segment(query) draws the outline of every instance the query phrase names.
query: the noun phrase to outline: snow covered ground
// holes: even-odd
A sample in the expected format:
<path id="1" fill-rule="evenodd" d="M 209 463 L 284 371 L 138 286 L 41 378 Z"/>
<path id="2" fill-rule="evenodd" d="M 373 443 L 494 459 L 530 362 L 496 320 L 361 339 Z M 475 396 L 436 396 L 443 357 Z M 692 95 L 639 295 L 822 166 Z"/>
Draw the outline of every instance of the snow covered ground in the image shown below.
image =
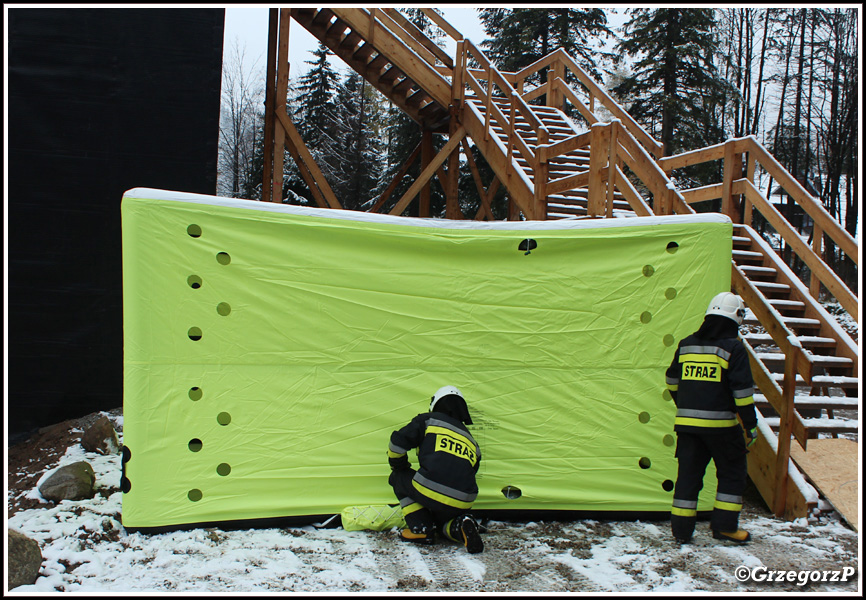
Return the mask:
<path id="1" fill-rule="evenodd" d="M 752 592 L 832 592 L 858 596 L 861 589 L 859 535 L 846 526 L 834 512 L 792 522 L 776 520 L 759 501 L 747 501 L 741 521 L 756 539 L 745 547 L 713 541 L 706 522 L 700 522 L 694 543 L 680 547 L 671 540 L 668 521 L 488 522 L 484 553 L 472 555 L 453 543 L 422 548 L 397 541 L 395 532 L 348 531 L 307 527 L 240 530 L 201 529 L 153 535 L 126 532 L 121 524 L 120 457 L 90 453 L 73 443 L 53 466 L 40 475 L 37 485 L 54 467 L 85 459 L 96 473 L 98 493 L 92 500 L 53 503 L 43 500 L 35 486 L 28 490 L 6 490 L 10 508 L 14 498 L 24 496 L 32 507 L 9 516 L 7 525 L 38 541 L 44 558 L 37 583 L 13 589 L 12 594 L 81 593 L 324 593 L 328 594 L 440 592 L 463 593 L 488 592 L 615 592 L 619 593 Z M 790 571 L 792 581 L 768 582 L 782 571 Z M 122 417 L 114 415 L 117 430 L 122 430 Z"/>

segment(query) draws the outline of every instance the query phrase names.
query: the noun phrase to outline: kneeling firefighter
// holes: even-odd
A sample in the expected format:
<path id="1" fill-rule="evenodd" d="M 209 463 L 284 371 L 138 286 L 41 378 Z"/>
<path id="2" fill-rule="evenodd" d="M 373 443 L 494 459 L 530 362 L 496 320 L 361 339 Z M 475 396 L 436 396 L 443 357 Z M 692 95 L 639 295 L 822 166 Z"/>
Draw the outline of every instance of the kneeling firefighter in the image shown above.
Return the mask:
<path id="1" fill-rule="evenodd" d="M 470 553 L 483 552 L 483 543 L 479 534 L 479 526 L 468 513 L 478 493 L 475 477 L 482 457 L 479 447 L 465 426 L 472 424 L 467 405 L 460 391 L 451 385 L 439 389 L 432 397 L 428 412 L 417 415 L 404 427 L 392 433 L 387 456 L 392 470 L 389 481 L 401 506 L 407 528 L 400 533 L 403 540 L 427 544 L 435 543 L 438 533 L 465 546 Z M 411 448 L 417 448 L 419 465 L 417 471 L 411 467 L 407 454 Z"/>
<path id="2" fill-rule="evenodd" d="M 691 540 L 695 526 L 699 493 L 702 488 L 705 470 L 710 460 L 714 460 L 718 482 L 716 496 L 710 524 L 714 538 L 741 543 L 750 541 L 750 533 L 739 529 L 738 522 L 747 476 L 747 448 L 753 445 L 757 437 L 757 422 L 753 396 L 754 384 L 747 352 L 737 332 L 745 316 L 745 306 L 739 297 L 729 292 L 716 295 L 710 302 L 703 323 L 697 332 L 680 341 L 672 362 L 666 373 L 666 384 L 677 407 L 674 428 L 677 434 L 678 473 L 671 512 L 672 534 L 681 544 Z M 749 437 L 748 447 L 737 419 L 738 414 Z"/>

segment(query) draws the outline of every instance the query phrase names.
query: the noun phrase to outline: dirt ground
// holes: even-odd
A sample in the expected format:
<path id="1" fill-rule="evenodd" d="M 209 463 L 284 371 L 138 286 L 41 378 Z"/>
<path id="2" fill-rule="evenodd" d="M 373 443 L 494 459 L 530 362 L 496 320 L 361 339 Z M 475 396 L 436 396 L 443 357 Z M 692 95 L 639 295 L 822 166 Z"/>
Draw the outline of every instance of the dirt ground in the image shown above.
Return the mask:
<path id="1" fill-rule="evenodd" d="M 376 559 L 373 568 L 393 592 L 628 592 L 643 591 L 690 592 L 858 592 L 860 572 L 847 583 L 819 582 L 810 583 L 737 581 L 735 570 L 743 566 L 773 571 L 828 571 L 859 565 L 859 535 L 846 526 L 833 510 L 791 523 L 775 519 L 750 482 L 745 499 L 742 523 L 755 537 L 749 545 L 738 546 L 712 540 L 707 522 L 699 522 L 694 542 L 681 546 L 672 540 L 668 521 L 606 521 L 588 520 L 517 523 L 494 521 L 486 522 L 485 552 L 469 556 L 461 548 L 447 544 L 425 547 L 396 542 L 394 532 L 354 532 L 353 544 L 359 534 Z M 44 472 L 56 466 L 68 447 L 79 442 L 83 430 L 99 414 L 45 428 L 28 440 L 8 449 L 8 478 L 7 515 L 31 508 L 47 508 L 45 503 L 27 496 Z M 306 542 L 327 539 L 337 547 L 347 538 L 347 532 L 309 528 L 285 529 L 284 534 Z M 334 553 L 304 556 L 312 571 L 335 567 Z M 217 538 L 228 545 L 243 532 L 217 532 Z M 117 492 L 116 486 L 98 490 L 106 496 Z M 111 542 L 122 543 L 125 536 L 121 529 Z M 120 417 L 120 408 L 108 414 Z"/>

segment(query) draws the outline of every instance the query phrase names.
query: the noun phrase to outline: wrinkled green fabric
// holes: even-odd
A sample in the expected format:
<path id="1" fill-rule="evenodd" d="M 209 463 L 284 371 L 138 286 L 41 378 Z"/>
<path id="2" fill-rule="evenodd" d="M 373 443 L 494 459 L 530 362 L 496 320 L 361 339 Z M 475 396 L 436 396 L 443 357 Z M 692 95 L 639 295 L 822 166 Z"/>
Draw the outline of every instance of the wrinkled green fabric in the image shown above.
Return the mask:
<path id="1" fill-rule="evenodd" d="M 124 438 L 130 457 L 124 468 L 129 488 L 122 498 L 124 526 L 151 527 L 230 520 L 340 513 L 344 507 L 394 503 L 386 454 L 390 433 L 427 408 L 432 394 L 443 385 L 456 385 L 465 395 L 475 425 L 469 428 L 484 454 L 475 509 L 634 511 L 669 511 L 672 493 L 664 488 L 676 478 L 673 429 L 675 408 L 665 394 L 664 373 L 679 340 L 699 326 L 709 299 L 730 286 L 732 224 L 724 216 L 712 215 L 482 225 L 438 222 L 362 215 L 368 222 L 335 218 L 359 213 L 299 208 L 145 189 L 129 190 L 122 201 L 124 336 Z M 708 473 L 700 510 L 711 508 L 715 473 Z M 528 254 L 518 246 L 526 238 L 537 242 Z M 520 490 L 505 497 L 507 485 Z M 537 230 L 507 229 L 539 225 Z"/>

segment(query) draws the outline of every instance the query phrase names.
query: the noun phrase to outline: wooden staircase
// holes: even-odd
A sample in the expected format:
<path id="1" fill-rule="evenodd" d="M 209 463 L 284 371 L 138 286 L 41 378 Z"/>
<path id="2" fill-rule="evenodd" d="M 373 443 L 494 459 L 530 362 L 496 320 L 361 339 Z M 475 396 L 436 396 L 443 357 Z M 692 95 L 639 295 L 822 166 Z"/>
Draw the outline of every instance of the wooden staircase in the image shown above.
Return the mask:
<path id="1" fill-rule="evenodd" d="M 662 148 L 561 49 L 517 73 L 500 73 L 481 51 L 429 8 L 422 11 L 455 41 L 457 49 L 453 59 L 394 9 L 334 8 L 281 8 L 421 126 L 428 134 L 444 134 L 451 138 L 439 154 L 422 160 L 422 173 L 390 212 L 399 215 L 437 173 L 453 207 L 456 203 L 455 179 L 458 154 L 471 138 L 497 177 L 485 193 L 472 163 L 481 198 L 501 182 L 512 206 L 509 218 L 538 219 L 632 217 L 695 212 L 691 203 L 722 198 L 722 212 L 733 220 L 732 290 L 743 298 L 749 310 L 743 331 L 758 391 L 755 396 L 761 419 L 760 438 L 749 462 L 750 476 L 775 514 L 792 518 L 806 516 L 817 504 L 797 483 L 803 476 L 789 459 L 791 439 L 806 451 L 809 439 L 840 436 L 858 438 L 859 355 L 856 343 L 816 299 L 823 285 L 856 320 L 859 300 L 821 259 L 825 237 L 857 265 L 858 245 L 753 137 L 664 158 Z M 816 225 L 811 248 L 751 182 L 761 167 L 805 209 Z M 670 175 L 677 169 L 718 159 L 724 162 L 724 182 L 691 190 L 677 190 Z M 812 280 L 802 282 L 752 226 L 757 211 L 809 267 Z M 546 69 L 546 83 L 527 90 L 530 75 Z M 585 122 L 579 127 L 561 109 L 568 102 Z M 371 210 L 385 206 L 387 190 Z M 493 218 L 488 206 L 475 218 Z M 600 106 L 606 110 L 604 122 L 595 115 Z M 328 188 L 321 176 L 315 181 L 319 188 Z M 280 25 L 280 43 L 289 32 Z M 292 156 L 310 155 L 297 147 Z M 389 190 L 405 175 L 407 164 Z M 269 149 L 276 163 L 280 153 Z M 425 153 L 416 150 L 410 161 Z M 288 125 L 282 114 L 276 122 Z"/>
<path id="2" fill-rule="evenodd" d="M 795 409 L 811 439 L 820 435 L 858 434 L 859 399 L 857 393 L 859 379 L 858 350 L 855 342 L 827 311 L 810 295 L 807 289 L 763 238 L 752 227 L 736 225 L 733 241 L 733 262 L 753 289 L 748 291 L 743 283 L 738 291 L 744 296 L 751 296 L 752 303 L 771 307 L 779 318 L 770 327 L 784 328 L 785 332 L 795 337 L 812 359 L 807 372 L 797 374 L 797 386 L 794 399 Z M 754 311 L 749 309 L 744 325 L 751 331 L 743 336 L 774 381 L 780 386 L 784 376 L 785 353 L 779 348 Z M 779 416 L 763 394 L 756 395 L 757 405 L 774 431 L 778 430 Z M 773 317 L 764 317 L 765 323 Z"/>
<path id="3" fill-rule="evenodd" d="M 438 74 L 430 63 L 417 56 L 425 53 L 450 62 L 450 58 L 424 36 L 401 38 L 395 33 L 411 26 L 396 9 L 354 9 L 322 8 L 292 8 L 291 15 L 294 19 L 393 103 L 426 129 L 443 132 L 449 119 L 450 83 Z M 414 48 L 408 48 L 409 39 L 417 41 Z"/>
<path id="4" fill-rule="evenodd" d="M 546 219 L 558 219 L 588 216 L 588 184 L 565 190 L 559 193 L 547 196 Z M 563 111 L 553 107 L 530 105 L 528 106 L 547 130 L 549 138 L 547 143 L 552 144 L 574 138 L 584 133 L 576 125 Z M 588 148 L 580 148 L 552 158 L 547 164 L 547 177 L 551 180 L 559 180 L 576 175 L 590 172 L 590 152 Z M 533 152 L 537 152 L 539 144 L 538 136 L 526 119 L 518 113 L 513 123 L 514 135 L 519 135 Z M 513 158 L 529 183 L 533 184 L 526 189 L 528 193 L 535 184 L 535 172 L 530 161 L 517 150 Z M 486 119 L 486 108 L 484 102 L 476 97 L 466 97 L 465 102 L 472 105 L 472 110 L 464 112 L 464 119 L 471 118 L 466 112 L 477 115 L 480 121 Z M 488 152 L 494 152 L 496 147 L 509 147 L 509 132 L 495 123 L 491 130 L 498 140 L 498 144 L 489 145 Z M 612 210 L 632 214 L 632 208 L 621 192 L 615 190 Z M 496 98 L 492 101 L 498 106 L 501 112 L 507 109 L 508 102 L 502 98 Z"/>

